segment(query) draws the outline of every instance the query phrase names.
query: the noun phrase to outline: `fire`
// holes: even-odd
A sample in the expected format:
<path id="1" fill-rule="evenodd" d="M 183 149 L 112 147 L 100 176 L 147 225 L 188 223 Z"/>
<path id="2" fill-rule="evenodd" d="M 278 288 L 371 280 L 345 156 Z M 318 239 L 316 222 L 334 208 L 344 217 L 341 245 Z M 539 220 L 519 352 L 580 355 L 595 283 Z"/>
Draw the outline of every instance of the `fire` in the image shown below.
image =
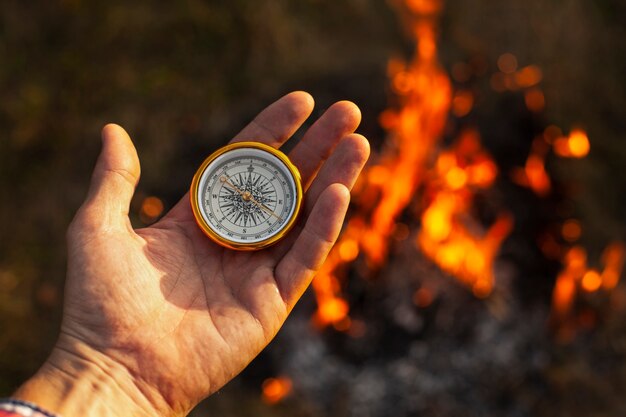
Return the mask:
<path id="1" fill-rule="evenodd" d="M 533 112 L 538 113 L 545 109 L 545 100 L 543 92 L 538 88 L 531 88 L 526 91 L 524 95 L 525 103 L 528 109 Z"/>
<path id="2" fill-rule="evenodd" d="M 616 242 L 608 246 L 605 250 L 602 256 L 602 262 L 605 266 L 601 276 L 603 287 L 607 290 L 613 289 L 618 283 L 624 264 L 626 252 L 626 249 L 622 243 Z"/>
<path id="3" fill-rule="evenodd" d="M 514 73 L 517 69 L 518 63 L 517 59 L 514 54 L 509 53 L 505 53 L 500 56 L 497 61 L 497 65 L 500 71 L 506 74 L 510 74 Z"/>
<path id="4" fill-rule="evenodd" d="M 515 73 L 515 82 L 519 87 L 523 88 L 527 88 L 532 87 L 540 83 L 542 79 L 542 72 L 540 68 L 534 65 L 524 67 Z"/>
<path id="5" fill-rule="evenodd" d="M 590 150 L 590 144 L 586 132 L 581 129 L 573 129 L 568 137 L 560 137 L 555 140 L 554 145 L 554 149 L 556 154 L 561 157 L 582 158 L 588 154 Z"/>
<path id="6" fill-rule="evenodd" d="M 571 133 L 568 139 L 568 145 L 569 151 L 572 157 L 579 158 L 586 156 L 589 152 L 590 146 L 589 141 L 585 132 L 578 129 L 574 129 Z"/>
<path id="7" fill-rule="evenodd" d="M 610 291 L 618 284 L 623 268 L 626 255 L 626 249 L 621 242 L 613 242 L 606 247 L 601 258 L 601 263 L 603 267 L 601 271 L 588 267 L 587 251 L 580 246 L 575 246 L 567 250 L 563 259 L 563 268 L 557 279 L 553 293 L 553 301 L 552 305 L 554 319 L 560 323 L 564 323 L 571 319 L 574 311 L 573 307 L 576 300 L 583 292 L 594 293 L 601 290 Z"/>
<path id="8" fill-rule="evenodd" d="M 563 136 L 560 128 L 551 125 L 543 132 L 545 133 L 534 140 L 524 168 L 520 168 L 514 169 L 511 173 L 512 180 L 519 185 L 527 187 L 534 191 L 539 196 L 544 197 L 550 193 L 551 189 L 551 181 L 545 169 L 545 162 L 550 150 L 553 150 L 557 156 L 571 158 L 581 158 L 587 155 L 590 149 L 590 144 L 586 133 L 580 129 L 573 129 L 568 138 Z M 530 94 L 533 90 L 526 91 L 526 98 Z M 540 99 L 543 107 L 543 94 Z M 533 110 L 529 104 L 529 110 Z"/>
<path id="9" fill-rule="evenodd" d="M 583 289 L 588 292 L 595 292 L 600 288 L 602 284 L 602 280 L 600 275 L 597 271 L 593 270 L 588 270 L 583 276 L 581 283 Z"/>
<path id="10" fill-rule="evenodd" d="M 336 244 L 313 282 L 318 307 L 312 322 L 319 328 L 329 326 L 352 335 L 363 335 L 366 325 L 349 317 L 351 303 L 343 296 L 342 289 L 350 263 L 357 261 L 373 274 L 385 264 L 391 240 L 402 241 L 410 238 L 424 255 L 480 298 L 488 297 L 495 289 L 494 264 L 501 246 L 513 228 L 513 217 L 505 212 L 499 213 L 494 222 L 486 227 L 471 215 L 476 195 L 490 189 L 499 174 L 497 165 L 482 146 L 479 131 L 468 129 L 462 130 L 450 146 L 443 147 L 440 142 L 449 114 L 461 119 L 472 113 L 475 103 L 475 93 L 467 88 L 453 91 L 450 79 L 437 62 L 437 19 L 442 7 L 442 0 L 404 0 L 400 6 L 416 42 L 413 58 L 409 61 L 394 59 L 389 61 L 387 71 L 395 105 L 382 112 L 378 121 L 387 132 L 387 139 L 380 153 L 374 157 L 353 189 L 353 211 Z M 553 292 L 553 317 L 559 322 L 565 322 L 572 316 L 579 298 L 610 290 L 618 284 L 625 258 L 623 245 L 615 243 L 608 246 L 602 258 L 603 268 L 592 268 L 587 265 L 587 253 L 581 246 L 565 247 L 561 242 L 576 243 L 583 233 L 579 220 L 569 218 L 560 229 L 560 235 L 543 234 L 538 244 L 547 257 L 562 261 L 563 267 L 557 278 Z M 590 152 L 590 143 L 585 131 L 575 127 L 567 137 L 558 126 L 550 125 L 534 139 L 524 165 L 509 173 L 512 180 L 542 197 L 548 196 L 554 186 L 545 166 L 552 153 L 559 157 L 582 158 Z M 541 69 L 534 65 L 520 66 L 514 53 L 504 53 L 497 60 L 498 71 L 491 75 L 491 86 L 496 92 L 518 91 L 523 95 L 527 109 L 532 112 L 542 112 L 546 105 L 544 93 L 540 86 L 543 76 Z M 414 201 L 420 226 L 414 234 L 406 224 L 398 223 L 398 218 Z M 425 308 L 433 303 L 436 295 L 427 288 L 419 288 L 412 297 L 416 307 Z M 472 66 L 456 62 L 450 71 L 457 82 L 465 82 L 473 75 Z"/>
<path id="11" fill-rule="evenodd" d="M 491 77 L 490 83 L 493 90 L 497 92 L 514 91 L 525 89 L 524 97 L 527 108 L 534 112 L 538 112 L 544 109 L 545 105 L 545 98 L 542 91 L 537 86 L 543 78 L 542 70 L 535 65 L 526 66 L 518 70 L 518 64 L 517 57 L 510 53 L 504 53 L 498 59 L 497 64 L 499 72 L 494 73 Z"/>
<path id="12" fill-rule="evenodd" d="M 570 219 L 565 221 L 562 227 L 562 235 L 564 239 L 569 242 L 574 242 L 579 239 L 582 233 L 582 229 L 579 221 L 574 219 Z"/>
<path id="13" fill-rule="evenodd" d="M 468 114 L 471 110 L 473 106 L 474 102 L 474 98 L 472 93 L 468 91 L 461 90 L 456 93 L 453 99 L 452 104 L 452 108 L 454 115 L 458 117 L 462 117 Z"/>
<path id="14" fill-rule="evenodd" d="M 267 404 L 275 404 L 283 400 L 286 396 L 290 394 L 292 389 L 292 383 L 290 379 L 286 377 L 279 377 L 275 378 L 269 378 L 264 381 L 262 385 L 263 399 Z"/>
<path id="15" fill-rule="evenodd" d="M 417 306 L 422 308 L 426 308 L 432 304 L 434 297 L 431 291 L 425 288 L 421 288 L 416 291 L 413 297 L 413 301 Z"/>
<path id="16" fill-rule="evenodd" d="M 445 150 L 439 149 L 438 145 L 450 110 L 457 117 L 465 117 L 475 105 L 472 91 L 460 90 L 453 94 L 449 78 L 437 62 L 436 19 L 442 5 L 441 0 L 406 0 L 404 12 L 409 15 L 410 28 L 415 37 L 416 45 L 413 61 L 391 60 L 387 66 L 390 84 L 398 104 L 380 114 L 380 125 L 388 131 L 388 140 L 382 152 L 366 170 L 352 192 L 355 210 L 338 241 L 313 283 L 318 306 L 313 322 L 320 327 L 331 325 L 340 330 L 350 330 L 349 305 L 341 293 L 343 277 L 349 264 L 360 256 L 371 271 L 381 267 L 386 259 L 390 238 L 405 240 L 411 234 L 407 226 L 397 223 L 396 219 L 416 197 L 422 199 L 421 227 L 415 242 L 427 257 L 467 286 L 479 297 L 487 297 L 494 288 L 493 263 L 502 242 L 511 230 L 513 218 L 503 213 L 491 227 L 481 233 L 482 227 L 468 215 L 475 193 L 490 187 L 499 173 L 491 157 L 482 149 L 478 132 L 469 129 L 461 133 L 453 147 Z M 513 76 L 517 76 L 530 86 L 536 84 L 542 75 L 535 67 L 527 67 L 516 73 L 518 63 L 506 62 L 505 56 L 501 65 Z M 425 290 L 416 295 L 416 303 L 422 307 L 432 302 L 432 295 Z M 461 78 L 469 69 L 456 64 L 454 73 Z"/>
<path id="17" fill-rule="evenodd" d="M 426 194 L 433 196 L 422 214 L 421 220 L 422 226 L 418 234 L 416 242 L 422 252 L 436 263 L 445 271 L 453 275 L 472 289 L 476 296 L 482 298 L 490 294 L 494 286 L 493 263 L 498 250 L 503 240 L 511 230 L 513 218 L 503 213 L 493 225 L 481 236 L 472 231 L 481 229 L 467 213 L 472 204 L 473 195 L 479 190 L 489 188 L 497 176 L 497 168 L 489 156 L 481 147 L 478 132 L 471 130 L 467 130 L 462 133 L 454 146 L 439 154 L 431 175 L 425 182 Z"/>
<path id="18" fill-rule="evenodd" d="M 549 146 L 543 137 L 538 137 L 533 142 L 530 153 L 526 161 L 525 167 L 514 169 L 511 174 L 512 180 L 519 185 L 527 187 L 534 191 L 538 196 L 546 196 L 551 190 L 551 181 L 545 169 L 545 160 L 549 150 Z"/>
<path id="19" fill-rule="evenodd" d="M 381 267 L 386 257 L 389 238 L 396 232 L 396 218 L 406 208 L 424 177 L 426 163 L 442 133 L 452 98 L 450 82 L 436 60 L 436 17 L 441 8 L 440 0 L 408 0 L 405 5 L 412 14 L 411 28 L 416 38 L 415 58 L 410 62 L 391 60 L 387 68 L 391 86 L 400 104 L 397 109 L 389 109 L 381 114 L 380 123 L 389 133 L 388 145 L 375 163 L 366 170 L 355 187 L 353 199 L 359 210 L 350 220 L 321 270 L 313 282 L 318 308 L 313 320 L 317 326 L 333 325 L 345 329 L 349 303 L 341 295 L 341 278 L 347 263 L 362 254 L 371 268 Z M 468 97 L 464 97 L 461 110 L 469 111 Z M 462 174 L 455 178 L 453 173 L 450 180 L 455 183 L 463 182 Z"/>
<path id="20" fill-rule="evenodd" d="M 144 199 L 142 203 L 139 215 L 141 220 L 144 224 L 148 224 L 153 222 L 163 213 L 164 207 L 163 203 L 158 197 L 151 196 Z"/>

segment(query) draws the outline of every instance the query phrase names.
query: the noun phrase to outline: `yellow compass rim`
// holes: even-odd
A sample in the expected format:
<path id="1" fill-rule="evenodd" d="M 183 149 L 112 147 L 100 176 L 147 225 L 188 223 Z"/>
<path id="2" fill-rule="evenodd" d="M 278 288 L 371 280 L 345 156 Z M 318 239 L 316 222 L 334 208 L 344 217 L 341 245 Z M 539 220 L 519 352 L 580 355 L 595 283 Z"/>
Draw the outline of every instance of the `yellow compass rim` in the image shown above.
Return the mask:
<path id="1" fill-rule="evenodd" d="M 250 251 L 264 249 L 276 243 L 284 238 L 291 230 L 294 226 L 299 216 L 303 198 L 303 192 L 300 173 L 298 169 L 283 152 L 271 146 L 259 142 L 249 141 L 243 141 L 229 144 L 220 148 L 207 157 L 202 163 L 195 173 L 190 186 L 190 198 L 191 206 L 195 221 L 204 234 L 216 243 L 226 248 L 243 251 Z M 264 240 L 258 242 L 246 243 L 234 242 L 216 233 L 206 221 L 202 215 L 199 201 L 199 186 L 200 180 L 207 167 L 218 157 L 230 151 L 243 148 L 250 148 L 263 150 L 271 154 L 276 157 L 285 164 L 294 179 L 296 191 L 295 199 L 296 203 L 292 216 L 279 232 Z"/>

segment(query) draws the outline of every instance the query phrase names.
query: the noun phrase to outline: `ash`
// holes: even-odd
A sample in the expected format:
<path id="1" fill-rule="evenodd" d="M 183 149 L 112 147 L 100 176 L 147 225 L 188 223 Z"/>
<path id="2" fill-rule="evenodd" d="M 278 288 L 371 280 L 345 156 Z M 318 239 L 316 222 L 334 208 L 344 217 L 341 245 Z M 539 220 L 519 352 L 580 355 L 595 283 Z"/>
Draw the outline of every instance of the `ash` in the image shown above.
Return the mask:
<path id="1" fill-rule="evenodd" d="M 497 292 L 485 300 L 478 300 L 465 288 L 421 256 L 409 242 L 402 242 L 377 278 L 369 280 L 353 275 L 347 284 L 353 323 L 349 332 L 339 332 L 333 329 L 317 330 L 310 325 L 310 311 L 306 307 L 298 309 L 282 330 L 268 352 L 275 358 L 279 373 L 287 375 L 293 380 L 296 401 L 303 403 L 312 416 L 398 417 L 403 416 L 531 416 L 546 387 L 541 378 L 549 362 L 550 341 L 546 326 L 548 311 L 544 308 L 522 307 L 511 294 L 514 268 L 502 262 L 496 264 Z M 432 303 L 418 308 L 412 298 L 418 288 L 427 288 L 432 294 Z"/>

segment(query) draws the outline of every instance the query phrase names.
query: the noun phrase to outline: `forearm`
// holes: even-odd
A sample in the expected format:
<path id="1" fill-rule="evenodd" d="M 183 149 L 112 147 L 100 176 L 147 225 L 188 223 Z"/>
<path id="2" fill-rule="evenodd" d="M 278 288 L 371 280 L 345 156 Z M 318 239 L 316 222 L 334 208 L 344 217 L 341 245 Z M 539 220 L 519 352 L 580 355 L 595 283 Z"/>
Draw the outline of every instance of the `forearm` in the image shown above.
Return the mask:
<path id="1" fill-rule="evenodd" d="M 127 370 L 102 355 L 92 352 L 86 346 L 81 346 L 76 352 L 57 347 L 50 357 L 37 373 L 16 391 L 13 398 L 34 403 L 46 410 L 64 417 L 101 416 L 157 416 L 161 415 L 149 399 L 138 387 Z"/>

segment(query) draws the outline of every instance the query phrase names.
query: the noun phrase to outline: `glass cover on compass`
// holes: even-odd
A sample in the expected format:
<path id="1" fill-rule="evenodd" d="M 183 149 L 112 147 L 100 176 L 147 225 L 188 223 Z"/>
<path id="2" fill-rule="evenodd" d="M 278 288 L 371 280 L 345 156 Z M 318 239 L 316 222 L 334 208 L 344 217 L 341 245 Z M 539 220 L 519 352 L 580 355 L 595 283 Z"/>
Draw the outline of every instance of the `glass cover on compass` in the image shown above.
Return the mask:
<path id="1" fill-rule="evenodd" d="M 227 246 L 238 248 L 264 243 L 271 244 L 291 227 L 300 204 L 301 190 L 297 171 L 284 155 L 272 148 L 266 149 L 259 144 L 253 143 L 248 146 L 244 143 L 227 146 L 207 159 L 200 169 L 192 187 L 192 192 L 196 199 L 195 204 L 202 218 L 200 225 L 210 237 Z"/>

